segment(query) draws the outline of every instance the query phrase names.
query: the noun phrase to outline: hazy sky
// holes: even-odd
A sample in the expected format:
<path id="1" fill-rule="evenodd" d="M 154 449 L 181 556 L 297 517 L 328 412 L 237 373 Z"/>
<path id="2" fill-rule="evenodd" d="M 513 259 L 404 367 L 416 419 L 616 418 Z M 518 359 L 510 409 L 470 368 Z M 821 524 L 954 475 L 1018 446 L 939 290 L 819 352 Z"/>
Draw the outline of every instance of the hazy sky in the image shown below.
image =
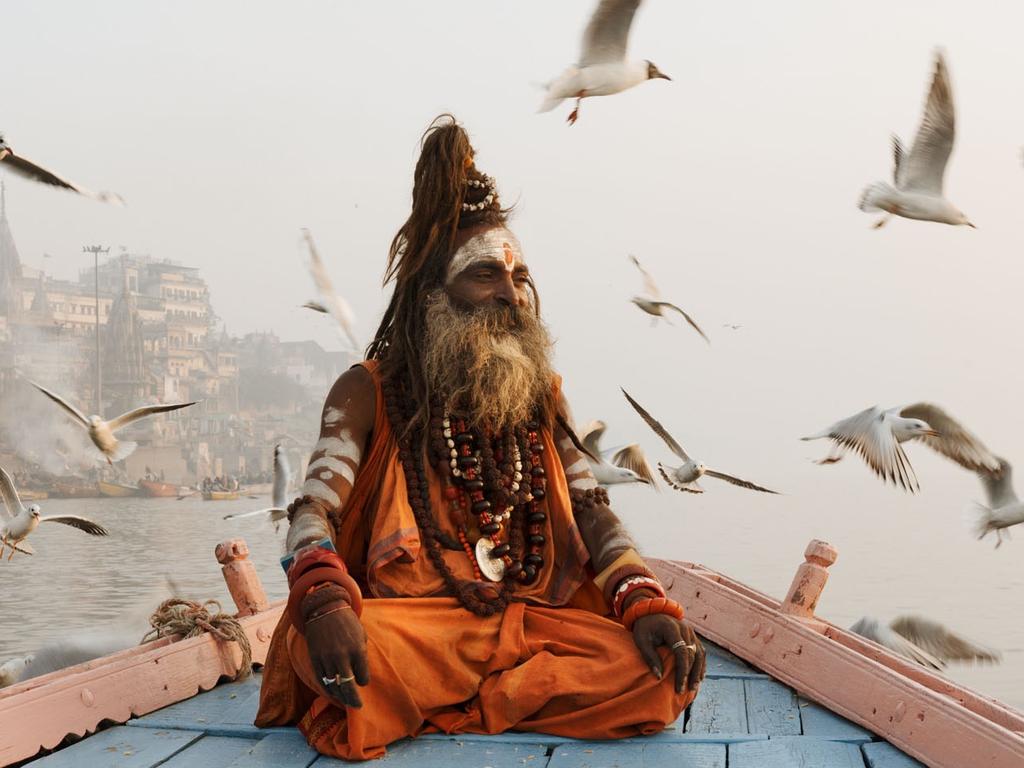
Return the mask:
<path id="1" fill-rule="evenodd" d="M 577 419 L 606 418 L 609 444 L 640 439 L 655 459 L 667 454 L 617 393 L 622 384 L 708 465 L 787 492 L 781 499 L 706 482 L 703 498 L 630 489 L 613 493 L 649 552 L 709 562 L 781 595 L 809 537 L 831 538 L 841 549 L 833 580 L 885 616 L 908 603 L 956 623 L 957 615 L 995 626 L 998 602 L 977 599 L 999 585 L 1018 606 L 1023 595 L 1021 540 L 993 551 L 966 535 L 960 511 L 981 493 L 973 477 L 916 445 L 908 449 L 924 490 L 916 497 L 882 487 L 856 459 L 827 469 L 809 462 L 827 448 L 795 439 L 867 406 L 930 399 L 945 406 L 1009 459 L 1024 462 L 1021 267 L 1024 123 L 1023 9 L 1009 2 L 707 3 L 649 0 L 638 13 L 630 48 L 672 76 L 615 97 L 585 100 L 577 126 L 563 124 L 570 106 L 535 115 L 542 83 L 573 61 L 593 1 L 504 3 L 186 2 L 8 2 L 3 7 L 5 34 L 0 126 L 15 149 L 89 186 L 120 191 L 129 207 L 117 210 L 8 177 L 8 215 L 24 260 L 70 276 L 86 263 L 80 246 L 97 241 L 200 267 L 231 333 L 263 329 L 338 345 L 327 320 L 297 307 L 314 293 L 299 247 L 299 227 L 310 226 L 365 339 L 373 333 L 385 300 L 379 281 L 389 240 L 407 214 L 419 136 L 437 112 L 454 111 L 473 136 L 480 168 L 496 177 L 505 202 L 518 201 L 514 224 L 535 274 Z M 980 227 L 976 230 L 897 220 L 879 232 L 855 205 L 866 183 L 891 177 L 890 132 L 913 141 L 937 45 L 946 49 L 957 103 L 958 135 L 946 180 L 948 196 Z M 684 306 L 709 331 L 711 347 L 684 327 L 654 327 L 627 300 L 641 285 L 625 254 L 637 254 L 655 275 L 666 298 Z M 923 543 L 941 537 L 956 558 L 937 562 Z M 953 592 L 940 585 L 951 574 L 968 573 L 972 588 Z M 1024 647 L 1024 628 L 1018 624 L 992 643 Z M 781 575 L 768 580 L 763 549 L 775 549 Z M 852 608 L 823 601 L 840 616 Z"/>

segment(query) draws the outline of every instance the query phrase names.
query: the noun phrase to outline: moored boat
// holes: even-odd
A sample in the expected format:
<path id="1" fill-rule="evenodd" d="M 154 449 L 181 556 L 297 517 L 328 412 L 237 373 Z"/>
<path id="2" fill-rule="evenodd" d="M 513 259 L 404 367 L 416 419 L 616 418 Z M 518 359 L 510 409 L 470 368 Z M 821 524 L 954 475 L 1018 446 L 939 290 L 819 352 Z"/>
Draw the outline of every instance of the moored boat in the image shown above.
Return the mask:
<path id="1" fill-rule="evenodd" d="M 22 501 L 34 501 L 46 499 L 50 496 L 47 491 L 24 489 L 19 490 L 19 495 Z"/>
<path id="2" fill-rule="evenodd" d="M 202 494 L 202 499 L 209 501 L 218 501 L 235 500 L 239 498 L 239 493 L 236 491 L 207 491 Z"/>
<path id="3" fill-rule="evenodd" d="M 102 480 L 98 482 L 98 489 L 101 496 L 108 497 L 134 497 L 140 495 L 140 490 L 138 486 L 115 483 Z"/>
<path id="4" fill-rule="evenodd" d="M 149 497 L 177 497 L 179 494 L 179 486 L 174 484 L 156 481 L 144 480 L 139 480 L 138 487 L 142 496 Z"/>

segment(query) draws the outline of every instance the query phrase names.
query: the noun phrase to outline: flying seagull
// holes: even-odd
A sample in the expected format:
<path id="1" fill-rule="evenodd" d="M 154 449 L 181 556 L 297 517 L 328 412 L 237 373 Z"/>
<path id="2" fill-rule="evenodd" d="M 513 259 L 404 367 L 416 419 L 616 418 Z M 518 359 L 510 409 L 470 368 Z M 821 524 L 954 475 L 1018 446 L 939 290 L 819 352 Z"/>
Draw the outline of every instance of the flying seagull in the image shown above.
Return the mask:
<path id="1" fill-rule="evenodd" d="M 973 642 L 951 631 L 939 623 L 919 616 L 903 615 L 884 625 L 873 617 L 863 617 L 850 627 L 850 631 L 875 642 L 895 653 L 925 667 L 940 670 L 950 661 L 976 662 L 999 662 L 1000 654 Z"/>
<path id="2" fill-rule="evenodd" d="M 848 450 L 855 450 L 884 481 L 891 481 L 911 492 L 919 490 L 917 478 L 901 444 L 909 440 L 919 439 L 934 450 L 971 471 L 994 474 L 1000 471 L 1000 462 L 978 438 L 937 405 L 925 402 L 886 409 L 874 405 L 815 434 L 800 439 L 807 441 L 828 438 L 836 443 L 832 453 L 817 463 L 828 464 L 839 462 Z"/>
<path id="3" fill-rule="evenodd" d="M 1024 523 L 1024 504 L 1018 499 L 1012 484 L 1012 467 L 1006 459 L 998 458 L 1000 469 L 997 473 L 977 472 L 986 494 L 987 506 L 977 503 L 973 506 L 972 525 L 979 540 L 991 532 L 996 534 L 996 549 L 1000 546 L 1004 538 L 1009 538 L 1009 528 L 1014 525 Z"/>
<path id="4" fill-rule="evenodd" d="M 648 60 L 630 61 L 626 59 L 628 38 L 632 22 L 641 0 L 601 0 L 591 17 L 583 36 L 579 62 L 568 68 L 547 86 L 547 93 L 538 111 L 547 112 L 555 108 L 566 98 L 576 98 L 576 105 L 566 120 L 571 125 L 577 121 L 581 100 L 586 97 L 616 94 L 651 79 L 672 80 Z"/>
<path id="5" fill-rule="evenodd" d="M 599 484 L 604 486 L 626 483 L 645 483 L 657 488 L 652 472 L 639 445 L 633 444 L 617 449 L 602 451 L 599 444 L 607 425 L 602 421 L 596 420 L 584 427 L 582 441 L 590 455 L 586 457 L 592 473 Z M 596 461 L 590 457 L 596 457 Z"/>
<path id="6" fill-rule="evenodd" d="M 308 247 L 310 258 L 309 268 L 313 279 L 320 296 L 321 301 L 310 301 L 302 306 L 313 310 L 329 314 L 335 319 L 344 338 L 351 346 L 352 350 L 358 352 L 360 345 L 353 332 L 354 316 L 348 303 L 335 292 L 325 266 L 308 229 L 303 229 L 303 235 Z"/>
<path id="7" fill-rule="evenodd" d="M 291 482 L 291 472 L 286 455 L 280 444 L 274 447 L 272 499 L 272 507 L 249 512 L 228 514 L 224 516 L 224 520 L 256 516 L 261 515 L 265 516 L 274 524 L 275 532 L 279 529 L 280 522 L 287 517 L 287 492 Z"/>
<path id="8" fill-rule="evenodd" d="M 34 382 L 30 383 L 65 410 L 80 426 L 86 430 L 95 446 L 103 453 L 109 464 L 124 459 L 132 453 L 138 445 L 133 442 L 119 442 L 114 435 L 115 431 L 147 416 L 172 411 L 193 405 L 195 402 L 150 405 L 131 410 L 108 422 L 98 415 L 87 417 L 80 411 L 58 395 Z"/>
<path id="9" fill-rule="evenodd" d="M 629 258 L 638 269 L 643 277 L 645 296 L 635 296 L 630 300 L 643 311 L 655 318 L 654 323 L 660 317 L 669 320 L 664 313 L 665 308 L 677 311 L 706 342 L 710 343 L 708 337 L 693 319 L 681 308 L 671 303 L 660 300 L 660 293 L 650 273 L 643 267 L 635 256 L 630 255 Z"/>
<path id="10" fill-rule="evenodd" d="M 955 137 L 955 111 L 948 70 L 942 52 L 936 52 L 935 69 L 920 126 L 910 153 L 906 154 L 900 139 L 893 135 L 894 168 L 893 185 L 880 181 L 870 185 L 863 191 L 859 206 L 865 212 L 883 211 L 888 214 L 875 224 L 876 229 L 883 226 L 892 215 L 913 219 L 956 225 L 976 226 L 943 196 L 943 178 Z"/>
<path id="11" fill-rule="evenodd" d="M 120 195 L 108 191 L 94 192 L 54 173 L 18 154 L 17 155 L 0 134 L 0 166 L 24 178 L 38 182 L 69 190 L 93 199 L 118 206 L 123 207 L 124 202 Z"/>
<path id="12" fill-rule="evenodd" d="M 27 509 L 21 501 L 13 481 L 4 468 L 0 467 L 0 495 L 3 501 L 3 512 L 0 516 L 0 558 L 8 546 L 11 550 L 7 558 L 9 562 L 16 551 L 31 555 L 35 552 L 25 540 L 42 522 L 55 522 L 71 526 L 95 536 L 105 536 L 109 534 L 106 529 L 89 519 L 75 515 L 41 516 L 41 507 L 37 504 L 31 504 Z"/>
<path id="13" fill-rule="evenodd" d="M 703 493 L 703 488 L 696 482 L 703 476 L 713 477 L 741 487 L 766 493 L 776 494 L 776 492 L 731 475 L 707 468 L 705 464 L 691 458 L 661 424 L 656 420 L 623 389 L 623 393 L 631 405 L 657 435 L 663 439 L 669 448 L 684 463 L 676 467 L 666 466 L 659 462 L 658 469 L 666 483 L 676 490 L 692 493 Z"/>

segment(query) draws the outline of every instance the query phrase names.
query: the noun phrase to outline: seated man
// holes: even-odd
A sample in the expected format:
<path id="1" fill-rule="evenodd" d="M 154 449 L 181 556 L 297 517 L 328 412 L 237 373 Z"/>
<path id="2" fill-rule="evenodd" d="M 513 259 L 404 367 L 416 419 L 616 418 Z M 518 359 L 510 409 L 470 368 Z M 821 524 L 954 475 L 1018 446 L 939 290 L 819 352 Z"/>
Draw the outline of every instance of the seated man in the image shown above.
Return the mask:
<path id="1" fill-rule="evenodd" d="M 326 398 L 320 438 L 310 459 L 302 496 L 289 507 L 290 603 L 275 632 L 266 662 L 257 726 L 296 724 L 314 749 L 349 760 L 380 757 L 389 742 L 430 731 L 494 734 L 513 729 L 588 739 L 611 739 L 658 732 L 692 702 L 704 673 L 704 651 L 676 602 L 667 599 L 597 485 L 569 424 L 569 411 L 549 362 L 551 342 L 539 318 L 537 293 L 516 238 L 507 228 L 493 180 L 476 169 L 468 136 L 447 118 L 428 130 L 415 171 L 412 212 L 391 245 L 387 275 L 396 286 L 366 360 L 341 375 Z"/>

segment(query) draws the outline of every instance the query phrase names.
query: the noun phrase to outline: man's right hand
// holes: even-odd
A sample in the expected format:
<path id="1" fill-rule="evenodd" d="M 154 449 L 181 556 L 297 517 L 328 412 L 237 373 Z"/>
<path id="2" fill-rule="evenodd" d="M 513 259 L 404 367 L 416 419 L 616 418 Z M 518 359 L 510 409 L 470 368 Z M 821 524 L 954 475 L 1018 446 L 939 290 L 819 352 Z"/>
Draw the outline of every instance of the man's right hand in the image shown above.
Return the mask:
<path id="1" fill-rule="evenodd" d="M 305 636 L 312 667 L 327 695 L 345 706 L 361 707 L 362 703 L 357 686 L 365 686 L 370 682 L 366 645 L 366 633 L 354 611 L 348 607 L 311 621 L 305 626 Z M 323 683 L 325 677 L 335 679 L 327 685 Z"/>

